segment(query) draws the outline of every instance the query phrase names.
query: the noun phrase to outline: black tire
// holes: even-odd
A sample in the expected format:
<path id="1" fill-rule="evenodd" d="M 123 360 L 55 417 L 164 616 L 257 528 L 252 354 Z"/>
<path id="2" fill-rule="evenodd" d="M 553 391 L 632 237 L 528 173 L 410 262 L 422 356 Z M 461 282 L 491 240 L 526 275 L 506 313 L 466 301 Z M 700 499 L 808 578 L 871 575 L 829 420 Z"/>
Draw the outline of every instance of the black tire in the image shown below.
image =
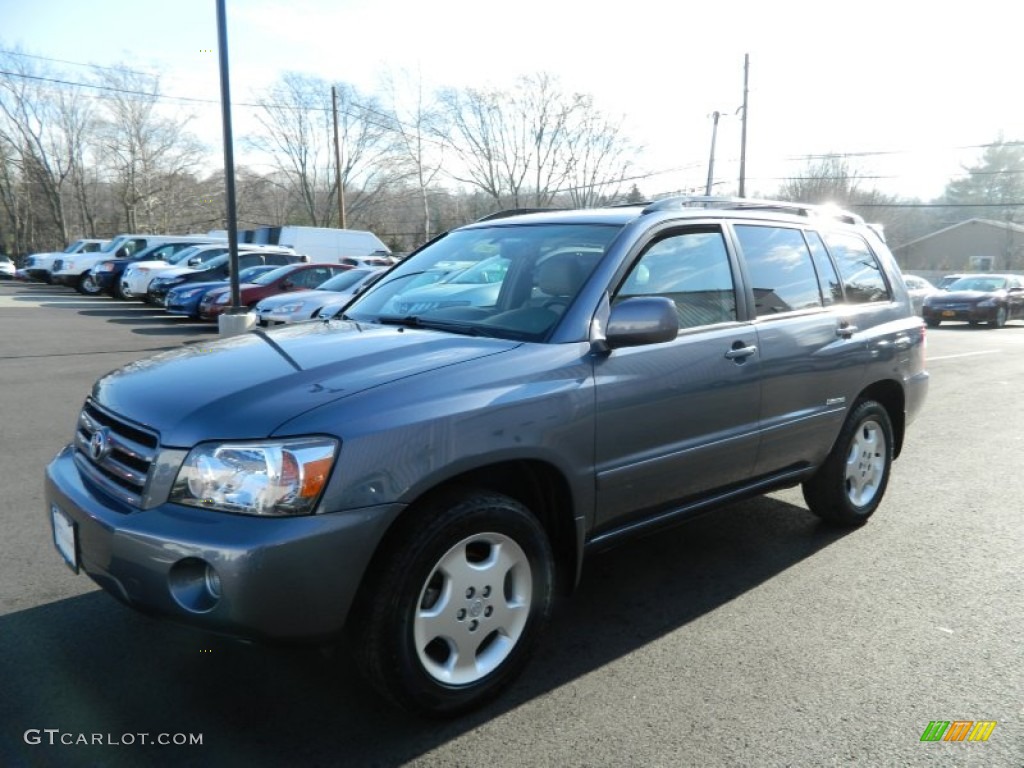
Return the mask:
<path id="1" fill-rule="evenodd" d="M 1000 306 L 997 309 L 996 315 L 988 322 L 989 328 L 1000 328 L 1004 327 L 1007 321 L 1007 311 L 1005 307 Z"/>
<path id="2" fill-rule="evenodd" d="M 888 413 L 883 406 L 873 400 L 857 402 L 849 415 L 827 459 L 812 477 L 803 483 L 803 495 L 811 511 L 829 524 L 846 527 L 859 526 L 866 522 L 881 502 L 890 476 L 893 453 L 893 431 Z"/>
<path id="3" fill-rule="evenodd" d="M 935 319 L 927 319 L 926 322 L 927 326 L 931 328 L 938 328 L 941 324 L 941 320 Z"/>
<path id="4" fill-rule="evenodd" d="M 436 717 L 452 717 L 487 703 L 516 678 L 526 664 L 550 614 L 554 585 L 554 568 L 551 547 L 542 525 L 522 504 L 502 495 L 466 490 L 412 510 L 386 545 L 359 597 L 349 622 L 354 654 L 365 677 L 382 695 L 411 712 Z M 473 665 L 458 666 L 458 659 L 472 659 Z"/>
<path id="5" fill-rule="evenodd" d="M 78 292 L 84 295 L 91 296 L 99 295 L 100 288 L 90 274 L 87 272 L 79 276 L 75 287 Z"/>

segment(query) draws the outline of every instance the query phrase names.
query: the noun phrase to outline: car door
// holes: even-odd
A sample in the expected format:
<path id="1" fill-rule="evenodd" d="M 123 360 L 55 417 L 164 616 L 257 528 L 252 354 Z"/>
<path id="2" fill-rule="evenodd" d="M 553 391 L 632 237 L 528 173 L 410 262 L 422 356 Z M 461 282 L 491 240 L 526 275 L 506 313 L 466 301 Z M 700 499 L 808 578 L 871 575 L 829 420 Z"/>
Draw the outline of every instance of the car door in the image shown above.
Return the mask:
<path id="1" fill-rule="evenodd" d="M 850 327 L 846 319 L 840 278 L 815 232 L 769 223 L 751 223 L 732 226 L 752 294 L 761 370 L 762 396 L 760 418 L 761 439 L 754 476 L 767 475 L 819 459 L 823 448 L 827 452 L 842 421 L 852 391 L 859 385 L 866 360 L 865 342 L 843 328 Z"/>
<path id="2" fill-rule="evenodd" d="M 1024 319 L 1024 280 L 1014 276 L 1009 276 L 1007 283 L 1007 297 L 1008 319 Z"/>
<path id="3" fill-rule="evenodd" d="M 710 490 L 748 478 L 757 454 L 757 423 L 760 406 L 760 362 L 753 325 L 743 320 L 738 309 L 735 263 L 729 253 L 722 230 L 716 225 L 669 230 L 656 236 L 644 247 L 625 280 L 613 293 L 612 304 L 633 296 L 665 296 L 675 302 L 681 328 L 675 340 L 665 343 L 617 349 L 595 363 L 597 495 L 596 523 L 598 528 L 625 524 L 630 517 L 653 513 Z"/>

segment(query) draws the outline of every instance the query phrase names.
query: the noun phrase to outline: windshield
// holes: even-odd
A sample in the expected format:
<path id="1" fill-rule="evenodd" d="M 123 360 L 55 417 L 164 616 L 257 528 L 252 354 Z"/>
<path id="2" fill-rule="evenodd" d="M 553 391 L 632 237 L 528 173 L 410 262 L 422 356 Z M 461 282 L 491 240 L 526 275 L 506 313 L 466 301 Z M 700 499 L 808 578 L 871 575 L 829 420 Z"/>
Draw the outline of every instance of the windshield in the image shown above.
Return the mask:
<path id="1" fill-rule="evenodd" d="M 266 273 L 251 281 L 252 283 L 260 285 L 268 285 L 285 276 L 292 272 L 297 268 L 293 265 L 286 265 L 288 266 L 279 267 L 271 271 Z"/>
<path id="2" fill-rule="evenodd" d="M 317 290 L 334 291 L 343 291 L 358 283 L 375 270 L 367 269 L 353 269 L 341 273 L 329 279 L 317 287 Z"/>
<path id="3" fill-rule="evenodd" d="M 992 292 L 1004 289 L 1007 281 L 1003 278 L 991 277 L 966 277 L 957 280 L 948 286 L 949 291 L 971 291 Z"/>
<path id="4" fill-rule="evenodd" d="M 99 253 L 111 253 L 115 252 L 130 239 L 125 236 L 115 237 L 100 249 Z"/>
<path id="5" fill-rule="evenodd" d="M 431 243 L 378 281 L 351 305 L 344 315 L 360 322 L 397 323 L 508 338 L 542 340 L 574 299 L 620 230 L 621 225 L 581 224 L 513 225 L 506 224 L 455 231 Z"/>
<path id="6" fill-rule="evenodd" d="M 66 253 L 75 253 L 82 243 L 82 240 L 77 240 L 66 247 L 63 252 Z"/>
<path id="7" fill-rule="evenodd" d="M 240 283 L 252 282 L 253 279 L 274 269 L 276 267 L 265 265 L 257 265 L 241 270 L 239 273 L 238 279 Z"/>
<path id="8" fill-rule="evenodd" d="M 175 253 L 166 259 L 168 264 L 178 264 L 183 262 L 200 251 L 200 246 L 189 246 Z"/>

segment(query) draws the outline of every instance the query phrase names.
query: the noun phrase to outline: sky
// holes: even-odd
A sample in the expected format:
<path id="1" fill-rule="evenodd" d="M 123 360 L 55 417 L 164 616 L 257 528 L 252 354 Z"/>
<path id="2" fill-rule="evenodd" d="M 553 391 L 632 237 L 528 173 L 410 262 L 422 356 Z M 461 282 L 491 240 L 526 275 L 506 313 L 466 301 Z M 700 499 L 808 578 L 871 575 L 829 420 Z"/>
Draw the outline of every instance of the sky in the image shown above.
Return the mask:
<path id="1" fill-rule="evenodd" d="M 745 54 L 750 58 L 747 155 L 747 192 L 770 196 L 787 177 L 799 176 L 812 155 L 848 152 L 850 165 L 869 185 L 891 194 L 929 199 L 940 194 L 947 181 L 981 156 L 980 144 L 1024 138 L 1024 100 L 1020 99 L 1019 33 L 1005 3 L 938 4 L 904 0 L 858 3 L 761 1 L 604 3 L 575 0 L 517 0 L 515 4 L 457 0 L 226 0 L 232 102 L 252 101 L 287 70 L 352 84 L 363 93 L 379 92 L 383 74 L 417 73 L 428 87 L 505 87 L 522 75 L 547 71 L 568 91 L 587 93 L 641 150 L 636 163 L 637 186 L 647 197 L 705 185 L 710 151 L 713 111 L 722 113 L 716 138 L 715 191 L 734 194 L 738 175 Z M 0 0 L 0 48 L 74 63 L 49 63 L 70 80 L 88 75 L 86 64 L 118 65 L 160 74 L 163 93 L 217 101 L 220 97 L 215 0 L 178 0 L 166 3 L 115 0 Z M 170 114 L 192 114 L 191 128 L 209 145 L 211 162 L 221 162 L 220 105 L 166 103 Z M 253 107 L 237 106 L 232 109 L 237 164 L 258 164 L 238 138 L 255 129 Z"/>

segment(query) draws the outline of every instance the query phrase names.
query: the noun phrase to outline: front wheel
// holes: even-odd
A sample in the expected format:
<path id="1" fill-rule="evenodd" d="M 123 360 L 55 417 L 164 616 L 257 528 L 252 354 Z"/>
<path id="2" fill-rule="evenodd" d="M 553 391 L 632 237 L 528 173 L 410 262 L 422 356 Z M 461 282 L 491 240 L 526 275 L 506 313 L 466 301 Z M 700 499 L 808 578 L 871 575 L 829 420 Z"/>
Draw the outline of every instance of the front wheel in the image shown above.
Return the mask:
<path id="1" fill-rule="evenodd" d="M 101 291 L 100 287 L 96 282 L 92 274 L 87 272 L 80 276 L 75 289 L 82 294 L 91 296 L 98 295 Z"/>
<path id="2" fill-rule="evenodd" d="M 938 328 L 941 324 L 941 320 L 935 319 L 927 319 L 926 322 L 927 326 L 931 328 Z"/>
<path id="3" fill-rule="evenodd" d="M 1007 311 L 1005 307 L 999 306 L 993 319 L 989 321 L 989 326 L 992 328 L 1000 328 L 1004 327 L 1007 321 Z"/>
<path id="4" fill-rule="evenodd" d="M 857 526 L 865 523 L 880 503 L 887 487 L 893 455 L 893 432 L 888 412 L 876 401 L 864 400 L 855 405 L 841 431 L 832 451 L 817 472 L 803 484 L 803 495 L 811 511 L 827 522 L 841 526 Z"/>
<path id="5" fill-rule="evenodd" d="M 553 557 L 547 535 L 537 519 L 522 504 L 502 495 L 467 491 L 413 510 L 388 544 L 376 575 L 363 589 L 350 624 L 357 658 L 367 679 L 385 696 L 410 711 L 433 716 L 453 716 L 489 702 L 522 671 L 550 613 L 554 583 Z"/>

